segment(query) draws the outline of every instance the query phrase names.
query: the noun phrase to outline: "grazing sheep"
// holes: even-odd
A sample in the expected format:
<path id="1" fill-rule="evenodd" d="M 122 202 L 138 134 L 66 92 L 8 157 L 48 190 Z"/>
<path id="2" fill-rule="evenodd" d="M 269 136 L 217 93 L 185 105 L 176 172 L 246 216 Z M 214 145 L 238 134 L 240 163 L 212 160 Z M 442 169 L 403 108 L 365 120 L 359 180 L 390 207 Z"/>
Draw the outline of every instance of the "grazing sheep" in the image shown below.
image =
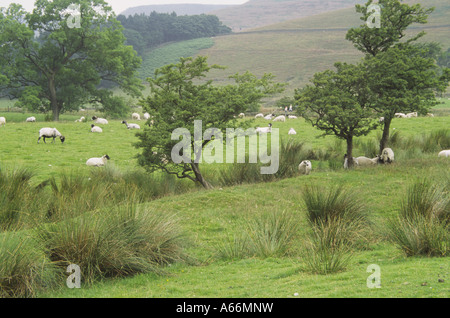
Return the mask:
<path id="1" fill-rule="evenodd" d="M 348 157 L 346 153 L 344 156 L 344 168 L 347 169 L 348 169 Z M 358 166 L 359 164 L 357 158 L 353 157 L 351 158 L 353 158 L 353 162 L 355 166 Z"/>
<path id="2" fill-rule="evenodd" d="M 259 114 L 255 115 L 255 118 L 264 118 L 264 115 L 261 113 L 257 113 Z"/>
<path id="3" fill-rule="evenodd" d="M 356 160 L 358 162 L 358 166 L 367 166 L 376 165 L 379 161 L 379 156 L 375 156 L 377 157 L 371 159 L 363 156 L 359 156 L 361 157 L 357 157 Z"/>
<path id="4" fill-rule="evenodd" d="M 288 133 L 289 135 L 293 135 L 297 134 L 295 130 L 293 129 L 295 128 L 290 128 L 290 129 Z"/>
<path id="5" fill-rule="evenodd" d="M 384 148 L 381 154 L 379 161 L 383 163 L 392 163 L 394 160 L 394 153 L 392 149 L 390 148 Z"/>
<path id="6" fill-rule="evenodd" d="M 403 113 L 396 113 L 393 115 L 397 118 L 406 118 L 406 115 Z"/>
<path id="7" fill-rule="evenodd" d="M 91 130 L 89 131 L 96 133 L 102 133 L 102 128 L 99 127 L 94 125 L 95 124 L 91 124 Z"/>
<path id="8" fill-rule="evenodd" d="M 92 119 L 93 120 L 95 120 L 95 123 L 98 124 L 108 124 L 108 121 L 106 119 L 102 118 L 98 118 L 97 116 L 93 116 Z"/>
<path id="9" fill-rule="evenodd" d="M 85 121 L 85 117 L 83 116 L 81 117 L 79 117 L 81 118 L 74 121 L 76 122 L 84 122 Z"/>
<path id="10" fill-rule="evenodd" d="M 36 119 L 33 115 L 32 117 L 28 117 L 26 120 L 26 122 L 36 122 Z"/>
<path id="11" fill-rule="evenodd" d="M 37 143 L 39 143 L 40 139 L 43 138 L 44 142 L 45 143 L 46 143 L 45 139 L 48 138 L 53 138 L 52 144 L 53 142 L 54 144 L 56 136 L 57 138 L 58 136 L 63 144 L 65 140 L 65 137 L 55 128 L 50 128 L 46 127 L 39 130 L 39 137 Z"/>
<path id="12" fill-rule="evenodd" d="M 256 129 L 256 133 L 270 133 L 271 131 L 272 124 L 270 122 L 268 126 L 269 127 L 257 127 Z"/>
<path id="13" fill-rule="evenodd" d="M 273 114 L 269 114 L 265 116 L 264 119 L 268 120 L 272 120 L 272 119 L 274 115 Z"/>
<path id="14" fill-rule="evenodd" d="M 128 129 L 140 129 L 140 126 L 137 124 L 131 123 L 129 124 L 125 121 L 121 121 L 123 122 L 121 123 L 126 125 Z"/>
<path id="15" fill-rule="evenodd" d="M 146 114 L 145 112 L 143 116 L 145 120 L 148 120 L 150 117 L 150 115 L 147 111 Z"/>
<path id="16" fill-rule="evenodd" d="M 141 120 L 140 117 L 141 116 L 137 113 L 133 113 L 132 115 L 132 119 L 135 120 Z"/>
<path id="17" fill-rule="evenodd" d="M 299 164 L 298 168 L 300 173 L 305 175 L 309 175 L 311 173 L 312 167 L 311 162 L 308 160 L 304 160 Z"/>
<path id="18" fill-rule="evenodd" d="M 284 122 L 286 121 L 286 117 L 284 115 L 280 115 L 273 119 L 273 121 L 278 122 Z"/>
<path id="19" fill-rule="evenodd" d="M 450 157 L 450 150 L 444 150 L 440 152 L 439 152 L 438 156 L 441 157 Z"/>
<path id="20" fill-rule="evenodd" d="M 4 117 L 0 117 L 0 126 L 7 124 L 6 123 L 6 118 Z"/>
<path id="21" fill-rule="evenodd" d="M 111 159 L 110 158 L 108 155 L 105 155 L 100 158 L 96 158 L 98 157 L 91 158 L 86 161 L 86 165 L 90 166 L 94 166 L 98 167 L 103 166 L 108 162 L 106 161 Z"/>

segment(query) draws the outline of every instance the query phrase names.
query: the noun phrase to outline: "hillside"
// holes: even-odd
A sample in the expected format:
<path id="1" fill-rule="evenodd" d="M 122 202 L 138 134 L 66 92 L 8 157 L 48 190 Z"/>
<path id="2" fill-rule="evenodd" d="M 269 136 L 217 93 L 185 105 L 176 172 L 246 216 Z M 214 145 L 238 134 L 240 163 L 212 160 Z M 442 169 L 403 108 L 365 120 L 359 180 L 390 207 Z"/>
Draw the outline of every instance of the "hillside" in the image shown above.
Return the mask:
<path id="1" fill-rule="evenodd" d="M 353 63 L 362 57 L 361 53 L 354 48 L 350 42 L 345 39 L 347 30 L 362 23 L 353 7 L 315 15 L 304 18 L 292 20 L 226 36 L 216 37 L 214 46 L 198 53 L 209 57 L 209 62 L 227 66 L 226 71 L 216 71 L 211 73 L 211 78 L 219 82 L 225 82 L 228 76 L 237 72 L 241 73 L 249 70 L 253 73 L 260 76 L 264 73 L 271 73 L 275 75 L 278 81 L 289 83 L 285 94 L 292 94 L 295 88 L 303 87 L 315 73 L 327 69 L 333 68 L 333 64 L 338 61 Z M 419 2 L 426 7 L 435 6 L 436 10 L 430 16 L 426 25 L 414 25 L 409 30 L 414 34 L 424 29 L 428 34 L 422 40 L 427 41 L 436 41 L 442 43 L 443 48 L 447 49 L 450 45 L 448 16 L 450 16 L 450 4 L 444 4 L 437 0 L 409 1 L 412 2 Z"/>
<path id="2" fill-rule="evenodd" d="M 331 0 L 327 1 L 305 0 L 251 0 L 243 4 L 211 12 L 211 14 L 217 15 L 221 21 L 235 32 L 239 32 L 257 27 L 265 26 L 281 22 L 310 16 L 339 9 L 353 7 L 355 3 L 363 3 L 366 1 L 358 0 Z"/>
<path id="3" fill-rule="evenodd" d="M 129 8 L 119 14 L 127 16 L 137 14 L 141 14 L 143 13 L 147 15 L 154 11 L 158 13 L 169 13 L 176 12 L 177 15 L 194 15 L 210 13 L 211 11 L 215 11 L 231 7 L 233 6 L 229 5 L 214 5 L 192 4 L 170 4 L 166 5 L 148 5 L 133 7 Z"/>

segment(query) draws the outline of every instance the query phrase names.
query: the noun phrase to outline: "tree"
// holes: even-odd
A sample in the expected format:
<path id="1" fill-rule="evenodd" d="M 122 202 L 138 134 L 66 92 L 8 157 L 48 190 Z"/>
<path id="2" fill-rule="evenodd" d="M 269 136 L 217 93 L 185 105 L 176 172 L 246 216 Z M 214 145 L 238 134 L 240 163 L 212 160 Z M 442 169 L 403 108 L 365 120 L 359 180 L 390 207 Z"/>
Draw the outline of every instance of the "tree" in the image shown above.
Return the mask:
<path id="1" fill-rule="evenodd" d="M 324 131 L 324 135 L 333 135 L 346 141 L 347 148 L 348 166 L 350 169 L 353 165 L 352 155 L 353 149 L 353 137 L 366 135 L 378 126 L 373 117 L 373 110 L 369 107 L 371 106 L 370 91 L 367 86 L 366 73 L 362 63 L 355 65 L 343 63 L 335 63 L 336 71 L 328 70 L 315 74 L 311 81 L 313 85 L 306 85 L 303 89 L 295 91 L 295 98 L 299 106 L 297 112 L 315 127 L 320 130 Z"/>
<path id="2" fill-rule="evenodd" d="M 413 23 L 425 24 L 429 15 L 435 8 L 424 8 L 419 4 L 410 5 L 402 3 L 398 0 L 379 0 L 377 5 L 381 8 L 380 27 L 370 27 L 365 23 L 359 27 L 350 29 L 347 33 L 346 39 L 351 41 L 357 49 L 365 53 L 368 66 L 370 70 L 367 75 L 371 78 L 371 87 L 373 91 L 374 109 L 378 111 L 380 116 L 384 117 L 383 132 L 380 142 L 379 154 L 388 145 L 390 124 L 396 112 L 426 112 L 436 101 L 433 92 L 441 90 L 448 85 L 448 71 L 444 70 L 443 75 L 438 76 L 431 60 L 413 50 L 413 48 L 409 45 L 426 34 L 422 31 L 403 42 L 400 42 L 406 38 L 406 30 Z M 364 5 L 356 5 L 356 11 L 362 14 L 361 20 L 367 22 L 371 15 L 370 7 L 375 3 L 371 0 Z M 432 55 L 431 49 L 428 54 Z"/>
<path id="3" fill-rule="evenodd" d="M 52 112 L 54 120 L 58 120 L 61 112 L 77 109 L 85 103 L 102 104 L 106 110 L 112 103 L 114 109 L 119 105 L 123 105 L 121 98 L 113 95 L 111 91 L 100 87 L 102 81 L 113 82 L 128 94 L 134 97 L 141 96 L 142 85 L 136 75 L 141 60 L 131 46 L 126 46 L 122 26 L 115 18 L 110 7 L 102 0 L 37 0 L 33 12 L 27 13 L 20 5 L 12 4 L 0 11 L 0 72 L 9 80 L 0 87 L 2 95 L 18 99 L 25 106 L 32 108 L 41 107 Z"/>
<path id="4" fill-rule="evenodd" d="M 195 121 L 201 120 L 201 137 L 207 129 L 219 132 L 226 131 L 227 128 L 237 128 L 238 122 L 235 116 L 247 109 L 249 105 L 257 104 L 264 96 L 280 92 L 284 89 L 282 84 L 274 83 L 272 75 L 268 74 L 258 78 L 250 73 L 232 75 L 235 83 L 221 86 L 214 86 L 210 80 L 206 81 L 202 80 L 211 69 L 223 69 L 217 65 L 208 65 L 206 57 L 199 56 L 195 58 L 181 58 L 179 63 L 167 65 L 155 71 L 155 78 L 148 78 L 151 94 L 140 103 L 146 111 L 152 115 L 153 126 L 146 125 L 142 131 L 137 133 L 140 141 L 135 146 L 143 150 L 138 156 L 138 163 L 151 172 L 158 170 L 175 175 L 179 178 L 187 178 L 209 189 L 213 186 L 204 178 L 200 170 L 199 160 L 202 152 L 216 135 L 212 136 L 209 140 L 196 140 Z M 172 133 L 181 128 L 188 131 L 183 148 L 184 162 L 173 162 L 172 157 L 172 151 L 180 144 L 180 140 L 171 140 Z M 248 128 L 250 120 L 240 124 L 241 127 Z"/>

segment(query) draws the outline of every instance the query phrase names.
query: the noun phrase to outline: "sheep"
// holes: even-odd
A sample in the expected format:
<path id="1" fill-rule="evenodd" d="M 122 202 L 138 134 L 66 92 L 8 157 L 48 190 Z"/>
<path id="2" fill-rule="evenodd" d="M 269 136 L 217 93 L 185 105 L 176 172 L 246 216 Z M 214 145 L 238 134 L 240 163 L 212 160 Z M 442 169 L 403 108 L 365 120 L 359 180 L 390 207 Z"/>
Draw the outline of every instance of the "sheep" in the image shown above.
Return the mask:
<path id="1" fill-rule="evenodd" d="M 381 123 L 384 122 L 385 117 L 384 119 L 384 117 L 381 117 L 377 120 Z"/>
<path id="2" fill-rule="evenodd" d="M 430 113 L 428 113 L 427 112 L 426 117 L 434 117 L 434 114 Z"/>
<path id="3" fill-rule="evenodd" d="M 103 166 L 108 162 L 106 161 L 111 159 L 110 158 L 108 155 L 105 155 L 99 158 L 97 157 L 91 158 L 86 161 L 86 165 L 90 166 L 94 166 L 98 167 Z"/>
<path id="4" fill-rule="evenodd" d="M 383 163 L 392 163 L 394 160 L 394 153 L 392 149 L 390 148 L 384 148 L 381 154 L 379 161 Z"/>
<path id="5" fill-rule="evenodd" d="M 238 116 L 238 117 L 243 118 L 245 117 L 245 113 L 240 113 Z"/>
<path id="6" fill-rule="evenodd" d="M 74 121 L 76 122 L 84 122 L 85 121 L 85 117 L 83 116 L 81 117 L 79 117 L 81 118 Z"/>
<path id="7" fill-rule="evenodd" d="M 91 130 L 89 131 L 96 133 L 102 133 L 102 128 L 99 127 L 94 125 L 95 124 L 91 124 Z"/>
<path id="8" fill-rule="evenodd" d="M 272 124 L 270 122 L 268 126 L 269 127 L 257 127 L 256 129 L 256 133 L 270 133 L 271 131 Z"/>
<path id="9" fill-rule="evenodd" d="M 286 121 L 286 117 L 284 115 L 280 115 L 273 119 L 273 121 L 278 122 L 284 122 Z"/>
<path id="10" fill-rule="evenodd" d="M 274 115 L 273 114 L 269 114 L 265 116 L 264 119 L 268 120 L 272 120 L 272 119 Z"/>
<path id="11" fill-rule="evenodd" d="M 348 157 L 346 153 L 344 156 L 344 168 L 347 169 L 348 167 Z M 359 164 L 357 158 L 353 157 L 351 158 L 353 158 L 353 162 L 355 166 L 358 166 Z"/>
<path id="12" fill-rule="evenodd" d="M 295 128 L 290 128 L 290 129 L 288 133 L 289 135 L 293 135 L 297 134 L 295 130 L 293 129 Z"/>
<path id="13" fill-rule="evenodd" d="M 26 122 L 36 122 L 36 119 L 33 115 L 32 117 L 28 117 L 26 120 Z"/>
<path id="14" fill-rule="evenodd" d="M 145 120 L 148 120 L 150 117 L 150 115 L 147 111 L 146 114 L 145 112 L 143 116 Z"/>
<path id="15" fill-rule="evenodd" d="M 311 173 L 312 167 L 311 162 L 308 160 L 304 160 L 299 164 L 298 169 L 301 174 L 308 175 Z"/>
<path id="16" fill-rule="evenodd" d="M 291 119 L 297 119 L 297 116 L 293 115 L 288 115 L 288 118 Z"/>
<path id="17" fill-rule="evenodd" d="M 137 124 L 131 123 L 129 124 L 125 121 L 121 121 L 123 122 L 121 123 L 126 125 L 128 129 L 140 129 L 140 126 Z"/>
<path id="18" fill-rule="evenodd" d="M 438 157 L 450 157 L 450 150 L 441 150 L 443 151 L 439 152 Z"/>
<path id="19" fill-rule="evenodd" d="M 92 119 L 93 120 L 95 120 L 95 123 L 98 124 L 108 124 L 108 121 L 106 119 L 102 118 L 98 118 L 97 116 L 93 116 Z"/>
<path id="20" fill-rule="evenodd" d="M 418 113 L 416 112 L 412 112 L 407 114 L 406 113 L 406 118 L 417 117 L 418 117 Z"/>
<path id="21" fill-rule="evenodd" d="M 132 115 L 132 119 L 135 120 L 141 120 L 140 117 L 141 116 L 137 113 L 133 113 Z"/>
<path id="22" fill-rule="evenodd" d="M 396 113 L 393 115 L 397 118 L 406 118 L 406 115 L 403 113 Z"/>
<path id="23" fill-rule="evenodd" d="M 255 115 L 255 118 L 264 118 L 264 115 L 261 113 L 257 113 L 259 114 Z"/>
<path id="24" fill-rule="evenodd" d="M 4 117 L 0 117 L 0 126 L 7 124 L 6 123 L 6 118 Z"/>
<path id="25" fill-rule="evenodd" d="M 379 156 L 375 156 L 377 157 L 371 159 L 363 156 L 359 156 L 361 157 L 357 157 L 356 160 L 358 162 L 358 166 L 365 166 L 376 165 L 379 161 Z"/>
<path id="26" fill-rule="evenodd" d="M 56 136 L 57 138 L 58 136 L 63 144 L 65 140 L 65 137 L 55 128 L 50 128 L 46 127 L 39 130 L 39 137 L 37 143 L 39 143 L 40 139 L 43 138 L 44 142 L 45 143 L 46 143 L 45 139 L 48 138 L 53 138 L 52 144 L 53 142 L 54 144 Z"/>

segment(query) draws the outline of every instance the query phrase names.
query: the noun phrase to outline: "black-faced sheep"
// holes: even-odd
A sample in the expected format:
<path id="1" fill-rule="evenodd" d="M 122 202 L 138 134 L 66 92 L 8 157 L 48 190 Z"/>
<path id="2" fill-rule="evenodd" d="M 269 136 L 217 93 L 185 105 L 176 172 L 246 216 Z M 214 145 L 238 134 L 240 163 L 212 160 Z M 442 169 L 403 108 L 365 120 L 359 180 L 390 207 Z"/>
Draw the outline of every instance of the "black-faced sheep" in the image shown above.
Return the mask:
<path id="1" fill-rule="evenodd" d="M 104 166 L 110 158 L 108 155 L 105 155 L 99 158 L 97 157 L 91 158 L 86 161 L 86 165 L 91 166 L 95 166 L 97 167 Z"/>
<path id="2" fill-rule="evenodd" d="M 65 140 L 65 137 L 55 128 L 50 128 L 46 127 L 39 130 L 39 137 L 37 143 L 39 143 L 40 139 L 43 138 L 44 142 L 45 143 L 46 143 L 45 139 L 48 138 L 53 138 L 52 144 L 53 142 L 54 144 L 56 136 L 57 138 L 58 136 L 63 144 Z"/>

